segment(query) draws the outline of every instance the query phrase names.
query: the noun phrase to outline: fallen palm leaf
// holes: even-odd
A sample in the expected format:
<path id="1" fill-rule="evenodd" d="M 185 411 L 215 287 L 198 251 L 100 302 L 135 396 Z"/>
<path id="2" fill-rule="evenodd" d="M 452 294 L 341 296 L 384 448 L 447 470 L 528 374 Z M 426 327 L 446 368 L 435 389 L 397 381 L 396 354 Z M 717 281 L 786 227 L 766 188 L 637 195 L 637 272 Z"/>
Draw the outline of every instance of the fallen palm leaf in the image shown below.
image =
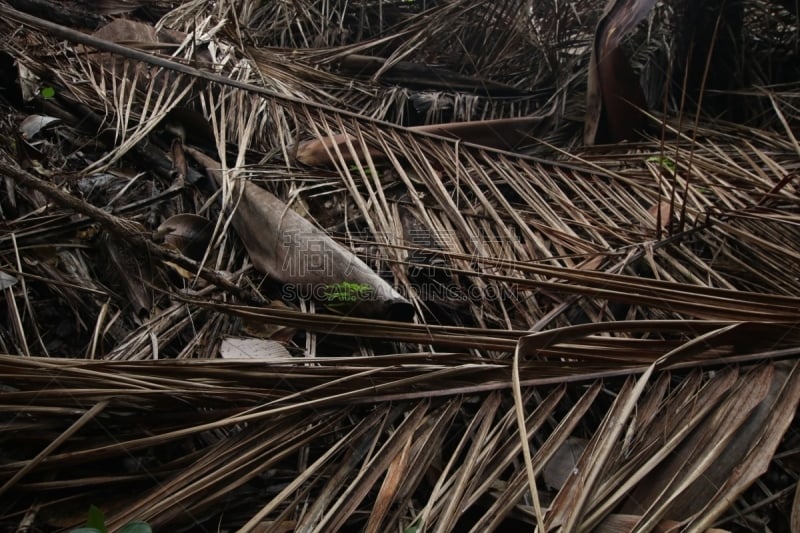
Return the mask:
<path id="1" fill-rule="evenodd" d="M 655 3 L 646 31 L 627 31 L 643 2 L 617 2 L 594 33 L 598 2 L 376 2 L 143 2 L 136 20 L 158 20 L 145 37 L 119 44 L 0 7 L 0 90 L 13 89 L 16 75 L 30 98 L 27 105 L 0 101 L 4 116 L 50 115 L 63 118 L 60 127 L 38 131 L 36 157 L 19 156 L 15 121 L 0 121 L 0 167 L 8 194 L 1 197 L 0 269 L 18 280 L 3 293 L 8 321 L 0 321 L 0 351 L 18 355 L 0 356 L 0 484 L 10 484 L 0 506 L 2 527 L 53 529 L 81 525 L 90 503 L 101 509 L 114 527 L 145 518 L 159 530 L 326 528 L 416 531 L 532 530 L 540 517 L 586 531 L 611 526 L 669 528 L 692 512 L 690 527 L 788 529 L 797 437 L 794 365 L 798 357 L 798 226 L 797 147 L 789 127 L 797 121 L 796 71 L 796 18 L 772 0 L 746 0 L 725 13 L 746 12 L 745 24 L 720 28 L 741 41 L 735 74 L 751 81 L 738 97 L 744 122 L 734 125 L 700 109 L 694 122 L 682 117 L 683 44 L 691 38 L 674 2 Z M 243 180 L 273 193 L 378 272 L 388 271 L 416 312 L 414 323 L 332 313 L 274 299 L 276 290 L 227 230 Z M 588 149 L 579 141 L 591 49 L 620 37 L 629 57 L 615 56 L 651 102 L 663 102 L 660 138 Z M 107 288 L 117 286 L 109 270 L 94 265 L 101 227 L 159 270 L 174 262 L 193 276 L 161 283 L 150 315 L 143 323 Z M 526 94 L 503 99 L 452 91 L 425 95 L 375 82 L 402 64 L 426 65 L 519 88 Z M 158 225 L 177 212 L 219 221 L 212 249 L 203 265 L 160 243 Z M 219 359 L 222 340 L 247 336 L 277 340 L 292 354 L 264 360 Z M 544 483 L 544 469 L 571 438 L 590 442 L 561 488 Z M 490 131 L 477 121 L 464 134 L 407 130 L 424 111 L 426 121 L 508 120 L 509 130 Z M 320 291 L 333 311 L 363 297 L 367 283 L 346 279 L 330 282 Z M 374 80 L 345 78 L 335 66 L 353 53 L 379 58 Z M 296 168 L 291 148 L 302 139 L 318 141 L 320 168 Z M 171 80 L 194 87 L 179 102 L 157 89 Z M 107 157 L 115 180 L 79 172 Z M 215 188 L 194 167 L 221 169 L 223 186 Z M 181 152 L 185 141 L 212 160 L 196 165 Z M 156 43 L 160 31 L 181 32 L 180 43 Z M 500 142 L 504 152 L 473 142 Z M 648 496 L 648 509 L 635 506 L 638 496 Z"/>
<path id="2" fill-rule="evenodd" d="M 414 310 L 405 299 L 359 258 L 294 211 L 289 206 L 267 191 L 248 181 L 242 180 L 234 184 L 232 194 L 236 199 L 231 221 L 255 266 L 284 284 L 286 293 L 298 297 L 313 300 L 324 300 L 330 295 L 325 292 L 343 283 L 351 283 L 366 289 L 348 294 L 353 297 L 336 301 L 341 312 L 381 318 L 394 318 L 400 320 L 410 320 Z M 221 185 L 223 180 L 219 165 L 199 151 L 188 149 L 194 158 L 200 161 Z"/>
<path id="3" fill-rule="evenodd" d="M 531 130 L 543 121 L 546 115 L 531 117 L 426 125 L 406 128 L 408 133 L 419 133 L 502 150 L 511 150 L 526 142 L 531 142 Z M 310 166 L 327 166 L 337 159 L 335 153 L 340 151 L 344 156 L 344 161 L 351 164 L 356 160 L 349 152 L 348 145 L 356 144 L 356 138 L 347 134 L 342 134 L 333 137 L 300 143 L 296 149 L 296 157 L 297 161 Z M 383 150 L 377 147 L 370 147 L 369 156 L 378 163 L 388 159 Z"/>
<path id="4" fill-rule="evenodd" d="M 366 56 L 359 54 L 349 54 L 340 59 L 336 67 L 349 74 L 359 76 L 376 76 L 383 82 L 419 88 L 482 92 L 490 96 L 521 96 L 526 93 L 514 87 L 491 81 L 466 76 L 444 69 L 402 61 L 393 62 L 387 67 L 386 60 L 380 57 Z"/>
<path id="5" fill-rule="evenodd" d="M 639 80 L 633 72 L 628 59 L 620 46 L 621 41 L 634 26 L 643 19 L 656 2 L 652 0 L 609 0 L 595 32 L 589 68 L 584 143 L 589 144 L 608 142 L 616 142 L 626 139 L 631 140 L 632 135 L 645 124 L 643 111 L 646 107 L 646 101 Z"/>

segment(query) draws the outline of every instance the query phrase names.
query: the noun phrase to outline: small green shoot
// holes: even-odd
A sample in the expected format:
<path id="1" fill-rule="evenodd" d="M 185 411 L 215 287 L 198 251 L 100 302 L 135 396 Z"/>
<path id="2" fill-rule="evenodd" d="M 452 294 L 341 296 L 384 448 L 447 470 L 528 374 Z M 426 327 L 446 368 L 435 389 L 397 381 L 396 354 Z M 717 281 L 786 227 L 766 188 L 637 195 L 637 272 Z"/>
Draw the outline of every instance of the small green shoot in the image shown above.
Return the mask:
<path id="1" fill-rule="evenodd" d="M 366 176 L 372 176 L 372 172 L 370 168 L 368 167 L 360 167 L 355 165 L 351 165 L 348 169 L 352 172 L 356 172 L 363 171 Z"/>
<path id="2" fill-rule="evenodd" d="M 152 529 L 150 525 L 143 521 L 133 521 L 124 525 L 119 531 L 119 533 L 152 533 Z"/>
<path id="3" fill-rule="evenodd" d="M 671 173 L 675 173 L 676 167 L 674 162 L 671 158 L 664 156 L 652 156 L 646 159 L 647 162 L 655 163 L 660 165 Z"/>
<path id="4" fill-rule="evenodd" d="M 69 533 L 108 533 L 103 512 L 95 506 L 91 505 L 88 512 L 87 523 L 85 527 L 72 529 Z M 126 524 L 118 530 L 121 533 L 152 533 L 152 529 L 150 525 L 142 521 L 133 521 Z"/>
<path id="5" fill-rule="evenodd" d="M 46 87 L 41 88 L 40 93 L 43 99 L 53 99 L 56 93 L 54 88 L 49 86 L 48 86 Z"/>
<path id="6" fill-rule="evenodd" d="M 419 533 L 421 530 L 421 518 L 417 518 L 411 525 L 404 529 L 403 533 Z"/>
<path id="7" fill-rule="evenodd" d="M 126 524 L 117 531 L 120 533 L 152 533 L 152 528 L 148 523 L 141 521 L 134 521 Z M 99 529 L 92 527 L 83 527 L 71 530 L 69 533 L 103 533 L 107 531 L 106 529 Z"/>
<path id="8" fill-rule="evenodd" d="M 368 297 L 372 290 L 369 285 L 346 281 L 341 282 L 324 286 L 323 294 L 325 299 L 325 304 L 329 307 L 334 308 L 345 307 L 351 305 Z"/>

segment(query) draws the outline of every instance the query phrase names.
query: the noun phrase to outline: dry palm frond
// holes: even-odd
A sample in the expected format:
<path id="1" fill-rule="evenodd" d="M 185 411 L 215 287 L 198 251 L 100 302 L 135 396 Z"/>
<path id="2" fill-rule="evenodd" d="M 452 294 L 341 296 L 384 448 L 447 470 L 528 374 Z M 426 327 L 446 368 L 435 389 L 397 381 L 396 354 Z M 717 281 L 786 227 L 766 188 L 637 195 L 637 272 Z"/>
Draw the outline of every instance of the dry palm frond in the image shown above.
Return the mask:
<path id="1" fill-rule="evenodd" d="M 26 513 L 50 528 L 82 524 L 89 503 L 103 507 L 113 528 L 138 518 L 162 529 L 481 531 L 538 524 L 573 531 L 686 527 L 751 527 L 757 509 L 791 494 L 796 476 L 800 283 L 798 84 L 767 84 L 772 66 L 748 65 L 744 78 L 765 83 L 733 94 L 753 102 L 744 112 L 758 129 L 698 112 L 673 89 L 682 40 L 680 3 L 665 2 L 627 43 L 635 66 L 640 64 L 656 136 L 617 146 L 579 147 L 590 46 L 602 7 L 593 2 L 340 2 L 328 0 L 182 2 L 136 40 L 104 29 L 92 37 L 19 14 L 0 3 L 3 50 L 57 92 L 50 108 L 64 115 L 59 141 L 71 151 L 60 168 L 47 158 L 46 144 L 4 145 L 0 168 L 16 199 L 1 204 L 7 235 L 0 235 L 0 269 L 18 282 L 3 288 L 7 311 L 0 341 L 1 355 L 0 523 L 20 523 Z M 287 293 L 287 287 L 258 272 L 243 240 L 260 237 L 233 232 L 243 181 L 266 188 L 373 269 L 414 305 L 413 323 L 343 315 Z M 206 252 L 197 262 L 157 242 L 162 220 L 179 213 L 197 213 L 214 222 Z M 244 335 L 282 342 L 293 356 L 245 362 L 216 358 L 224 338 Z M 483 124 L 526 128 L 496 133 L 522 141 L 505 151 L 436 123 L 520 118 Z M 769 13 L 783 24 L 773 43 L 796 44 L 796 22 L 771 2 L 747 2 L 745 37 L 759 31 L 755 13 Z M 99 231 L 123 243 L 131 265 L 102 269 L 93 237 Z M 545 472 L 576 438 L 582 447 L 557 484 Z M 402 77 L 410 69 L 441 76 L 436 92 Z M 303 167 L 301 148 L 316 142 L 319 167 Z M 476 84 L 470 92 L 442 84 L 445 76 Z M 749 40 L 758 59 L 770 43 Z M 201 178 L 207 168 L 217 175 L 219 187 Z M 365 74 L 347 69 L 366 62 L 375 66 Z M 144 288 L 151 299 L 131 299 L 135 287 Z M 497 99 L 491 87 L 519 91 Z M 97 183 L 110 183 L 107 195 L 91 189 Z M 82 131 L 76 113 L 95 123 Z M 176 116 L 181 136 L 169 135 Z"/>

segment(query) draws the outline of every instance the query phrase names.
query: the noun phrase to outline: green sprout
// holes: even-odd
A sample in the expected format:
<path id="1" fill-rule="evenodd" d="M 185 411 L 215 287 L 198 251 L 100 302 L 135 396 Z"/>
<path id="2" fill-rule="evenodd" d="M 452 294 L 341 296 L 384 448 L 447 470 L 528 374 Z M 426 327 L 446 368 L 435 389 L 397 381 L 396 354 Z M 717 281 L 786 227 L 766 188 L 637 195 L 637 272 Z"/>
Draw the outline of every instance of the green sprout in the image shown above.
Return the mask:
<path id="1" fill-rule="evenodd" d="M 652 156 L 646 159 L 647 162 L 655 163 L 660 165 L 667 170 L 672 173 L 674 173 L 676 168 L 674 161 L 670 158 L 665 156 Z"/>
<path id="2" fill-rule="evenodd" d="M 326 305 L 331 308 L 344 307 L 354 304 L 368 297 L 372 290 L 369 285 L 346 281 L 327 285 L 322 289 Z"/>
<path id="3" fill-rule="evenodd" d="M 403 533 L 419 533 L 421 530 L 421 517 L 418 517 L 414 522 L 403 531 Z"/>
<path id="4" fill-rule="evenodd" d="M 55 89 L 52 87 L 48 86 L 46 87 L 41 88 L 40 93 L 43 99 L 53 99 L 56 93 Z"/>
<path id="5" fill-rule="evenodd" d="M 372 173 L 371 168 L 367 167 L 362 167 L 355 165 L 351 165 L 348 169 L 352 172 L 357 172 L 360 170 L 362 170 L 366 176 L 372 176 Z"/>
<path id="6" fill-rule="evenodd" d="M 68 533 L 109 533 L 105 521 L 105 517 L 102 511 L 94 505 L 91 505 L 88 512 L 87 523 L 85 527 L 73 529 Z M 152 529 L 150 525 L 142 521 L 131 521 L 118 530 L 119 533 L 152 533 Z"/>

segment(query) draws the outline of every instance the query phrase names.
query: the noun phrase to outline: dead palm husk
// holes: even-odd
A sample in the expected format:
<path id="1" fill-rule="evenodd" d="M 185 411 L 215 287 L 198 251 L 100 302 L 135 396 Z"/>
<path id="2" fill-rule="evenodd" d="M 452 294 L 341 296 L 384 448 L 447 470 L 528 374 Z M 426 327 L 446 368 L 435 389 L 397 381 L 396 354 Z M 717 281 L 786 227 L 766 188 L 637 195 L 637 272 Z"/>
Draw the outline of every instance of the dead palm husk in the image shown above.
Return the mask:
<path id="1" fill-rule="evenodd" d="M 102 509 L 110 530 L 141 519 L 157 530 L 341 531 L 669 531 L 787 530 L 798 525 L 797 405 L 800 400 L 800 199 L 798 155 L 797 15 L 786 2 L 744 1 L 711 14 L 683 2 L 552 2 L 242 2 L 104 3 L 92 15 L 71 4 L 67 28 L 0 3 L 3 70 L 17 80 L 24 96 L 3 85 L 0 269 L 5 314 L 0 326 L 0 523 L 10 528 L 65 530 L 85 524 L 90 504 Z M 360 276 L 323 278 L 324 298 L 305 295 L 297 287 L 320 282 L 269 258 L 287 223 L 358 265 Z M 725 86 L 714 61 L 738 65 Z M 403 304 L 403 320 L 384 311 L 387 300 Z M 594 132 L 586 142 L 629 139 L 616 145 L 584 145 L 584 130 Z M 364 286 L 377 288 L 383 299 L 373 305 Z M 693 24 L 718 36 L 702 39 Z M 635 108 L 632 123 L 618 114 Z"/>

